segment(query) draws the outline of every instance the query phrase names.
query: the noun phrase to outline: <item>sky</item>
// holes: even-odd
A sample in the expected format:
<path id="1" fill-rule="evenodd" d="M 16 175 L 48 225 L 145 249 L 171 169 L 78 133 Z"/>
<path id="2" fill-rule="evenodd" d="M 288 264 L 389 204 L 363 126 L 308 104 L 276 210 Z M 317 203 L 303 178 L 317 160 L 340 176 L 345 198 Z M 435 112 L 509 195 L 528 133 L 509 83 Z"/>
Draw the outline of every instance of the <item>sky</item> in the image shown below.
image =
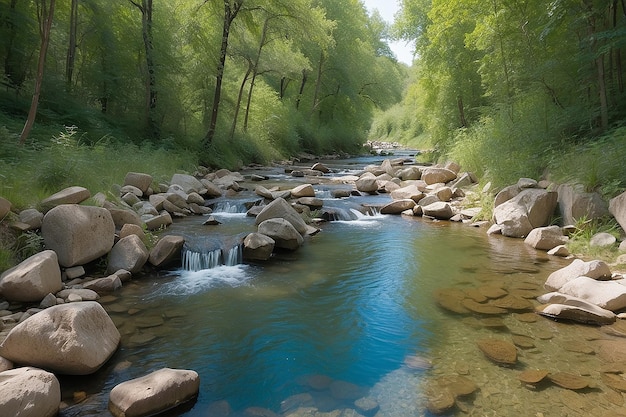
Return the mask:
<path id="1" fill-rule="evenodd" d="M 395 14 L 399 8 L 397 0 L 362 0 L 370 13 L 375 9 L 377 9 L 384 20 L 392 24 Z M 412 61 L 412 51 L 413 47 L 411 45 L 407 45 L 405 41 L 401 41 L 397 42 L 392 42 L 389 44 L 397 59 L 402 62 L 411 65 Z"/>

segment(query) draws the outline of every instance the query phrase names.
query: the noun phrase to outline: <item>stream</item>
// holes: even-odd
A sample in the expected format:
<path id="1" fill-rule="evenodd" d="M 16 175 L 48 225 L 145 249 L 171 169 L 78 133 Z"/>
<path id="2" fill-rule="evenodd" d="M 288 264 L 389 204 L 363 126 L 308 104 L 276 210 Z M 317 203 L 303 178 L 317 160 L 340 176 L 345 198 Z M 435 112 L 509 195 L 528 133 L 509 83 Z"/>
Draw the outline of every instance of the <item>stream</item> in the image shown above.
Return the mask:
<path id="1" fill-rule="evenodd" d="M 478 384 L 478 391 L 459 400 L 450 415 L 536 416 L 598 415 L 618 408 L 617 399 L 602 386 L 598 371 L 603 366 L 591 342 L 602 335 L 598 327 L 557 323 L 523 309 L 491 317 L 473 314 L 455 314 L 437 304 L 434 294 L 443 289 L 470 291 L 496 287 L 535 303 L 534 297 L 543 293 L 542 285 L 549 273 L 570 263 L 526 246 L 522 240 L 486 235 L 486 229 L 413 217 L 381 215 L 371 209 L 390 201 L 387 195 L 332 199 L 330 189 L 351 187 L 323 182 L 313 185 L 319 197 L 337 212 L 336 220 L 319 224 L 321 232 L 305 239 L 305 244 L 295 252 L 279 252 L 267 263 L 242 263 L 240 238 L 255 230 L 254 219 L 245 215 L 246 207 L 261 200 L 249 190 L 234 198 L 215 201 L 213 216 L 222 224 L 204 227 L 205 217 L 197 216 L 176 220 L 164 233 L 183 235 L 187 241 L 180 267 L 133 279 L 118 292 L 100 300 L 122 334 L 121 348 L 103 368 L 90 377 L 62 377 L 64 417 L 107 415 L 108 392 L 119 383 L 164 367 L 196 370 L 200 376 L 200 392 L 197 400 L 162 415 L 198 417 L 239 416 L 270 416 L 276 414 L 300 416 L 354 416 L 355 401 L 360 401 L 360 414 L 368 417 L 366 410 L 379 417 L 429 416 L 425 406 L 427 388 L 438 376 L 463 375 Z M 529 367 L 587 375 L 598 385 L 580 393 L 555 386 L 527 387 L 516 376 Z M 487 337 L 507 339 L 517 335 L 530 339 L 528 346 L 519 348 L 519 364 L 513 367 L 497 366 L 486 358 L 476 346 L 476 339 Z M 382 156 L 323 162 L 339 175 L 353 174 L 367 164 L 381 164 Z M 280 184 L 287 189 L 312 179 L 293 178 L 276 169 L 262 173 L 271 177 L 261 185 Z M 77 393 L 84 392 L 87 399 L 77 403 Z"/>

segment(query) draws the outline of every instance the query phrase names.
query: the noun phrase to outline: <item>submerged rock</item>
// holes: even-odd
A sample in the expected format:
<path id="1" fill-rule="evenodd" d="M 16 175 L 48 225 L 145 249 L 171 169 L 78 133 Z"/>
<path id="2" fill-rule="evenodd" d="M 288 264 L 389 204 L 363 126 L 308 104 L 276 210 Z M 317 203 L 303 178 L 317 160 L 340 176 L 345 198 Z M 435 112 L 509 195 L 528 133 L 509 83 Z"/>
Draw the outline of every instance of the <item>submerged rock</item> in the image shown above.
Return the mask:
<path id="1" fill-rule="evenodd" d="M 548 375 L 550 373 L 546 370 L 529 369 L 524 371 L 518 375 L 518 379 L 522 382 L 528 384 L 534 385 L 539 383 L 545 379 Z"/>
<path id="2" fill-rule="evenodd" d="M 496 339 L 482 339 L 477 342 L 479 348 L 489 359 L 498 364 L 507 365 L 514 365 L 517 361 L 517 350 L 514 344 L 507 341 Z"/>
<path id="3" fill-rule="evenodd" d="M 576 375 L 564 372 L 557 372 L 559 373 L 549 374 L 548 377 L 553 383 L 563 388 L 574 390 L 580 390 L 589 387 L 590 381 L 586 378 Z"/>

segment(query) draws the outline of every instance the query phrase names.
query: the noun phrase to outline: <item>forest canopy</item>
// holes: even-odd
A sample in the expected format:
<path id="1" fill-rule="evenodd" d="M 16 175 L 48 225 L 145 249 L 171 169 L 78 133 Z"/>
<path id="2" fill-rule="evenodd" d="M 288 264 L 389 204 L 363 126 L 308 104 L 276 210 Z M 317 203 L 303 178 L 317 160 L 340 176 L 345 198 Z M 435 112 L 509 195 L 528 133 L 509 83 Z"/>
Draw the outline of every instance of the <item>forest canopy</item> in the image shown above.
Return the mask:
<path id="1" fill-rule="evenodd" d="M 370 16 L 359 0 L 213 0 L 209 1 L 97 0 L 74 0 L 58 3 L 53 0 L 7 0 L 0 3 L 0 55 L 3 66 L 0 97 L 0 123 L 12 134 L 18 129 L 13 119 L 26 119 L 38 78 L 38 63 L 46 29 L 42 22 L 52 18 L 33 141 L 49 133 L 42 127 L 75 126 L 84 142 L 94 143 L 105 137 L 109 140 L 188 148 L 198 153 L 201 163 L 226 164 L 228 158 L 258 163 L 304 151 L 315 153 L 356 150 L 365 140 L 375 109 L 386 109 L 401 99 L 407 66 L 397 62 L 386 43 L 388 25 L 376 14 Z"/>

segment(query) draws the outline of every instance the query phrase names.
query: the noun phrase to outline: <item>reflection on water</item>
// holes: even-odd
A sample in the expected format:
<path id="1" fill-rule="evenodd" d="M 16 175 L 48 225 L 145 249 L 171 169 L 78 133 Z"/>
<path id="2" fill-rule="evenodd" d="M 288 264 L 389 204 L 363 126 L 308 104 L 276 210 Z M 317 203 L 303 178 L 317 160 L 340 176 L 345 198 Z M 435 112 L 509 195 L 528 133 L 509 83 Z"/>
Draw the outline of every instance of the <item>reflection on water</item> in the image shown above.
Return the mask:
<path id="1" fill-rule="evenodd" d="M 116 384 L 163 367 L 194 369 L 201 375 L 201 391 L 196 403 L 165 415 L 208 416 L 226 400 L 237 416 L 249 407 L 263 407 L 286 415 L 302 407 L 314 407 L 321 412 L 356 408 L 363 416 L 398 417 L 427 415 L 424 392 L 443 376 L 463 375 L 478 385 L 478 392 L 457 399 L 453 415 L 600 415 L 615 408 L 621 396 L 601 385 L 599 371 L 602 365 L 592 341 L 604 337 L 596 328 L 555 323 L 524 310 L 508 311 L 495 317 L 472 313 L 456 314 L 438 305 L 433 294 L 444 289 L 476 298 L 482 293 L 495 294 L 494 287 L 533 304 L 548 273 L 567 263 L 541 255 L 517 240 L 486 236 L 485 231 L 461 225 L 396 216 L 361 216 L 357 220 L 325 223 L 320 234 L 309 238 L 299 251 L 279 253 L 268 265 L 236 265 L 196 271 L 178 270 L 135 280 L 103 304 L 122 333 L 122 346 L 112 360 L 93 377 L 63 379 L 64 396 L 70 405 L 61 416 L 101 415 L 106 408 L 109 390 Z M 528 368 L 587 375 L 596 386 L 578 393 L 552 385 L 535 388 L 522 385 L 517 374 Z M 487 337 L 518 341 L 519 363 L 513 367 L 501 367 L 489 361 L 478 349 L 475 341 Z M 176 223 L 171 231 L 202 241 L 197 218 Z M 237 234 L 253 227 L 250 220 L 239 216 L 240 224 L 212 230 Z M 87 401 L 73 406 L 73 391 L 85 391 L 90 395 Z"/>

